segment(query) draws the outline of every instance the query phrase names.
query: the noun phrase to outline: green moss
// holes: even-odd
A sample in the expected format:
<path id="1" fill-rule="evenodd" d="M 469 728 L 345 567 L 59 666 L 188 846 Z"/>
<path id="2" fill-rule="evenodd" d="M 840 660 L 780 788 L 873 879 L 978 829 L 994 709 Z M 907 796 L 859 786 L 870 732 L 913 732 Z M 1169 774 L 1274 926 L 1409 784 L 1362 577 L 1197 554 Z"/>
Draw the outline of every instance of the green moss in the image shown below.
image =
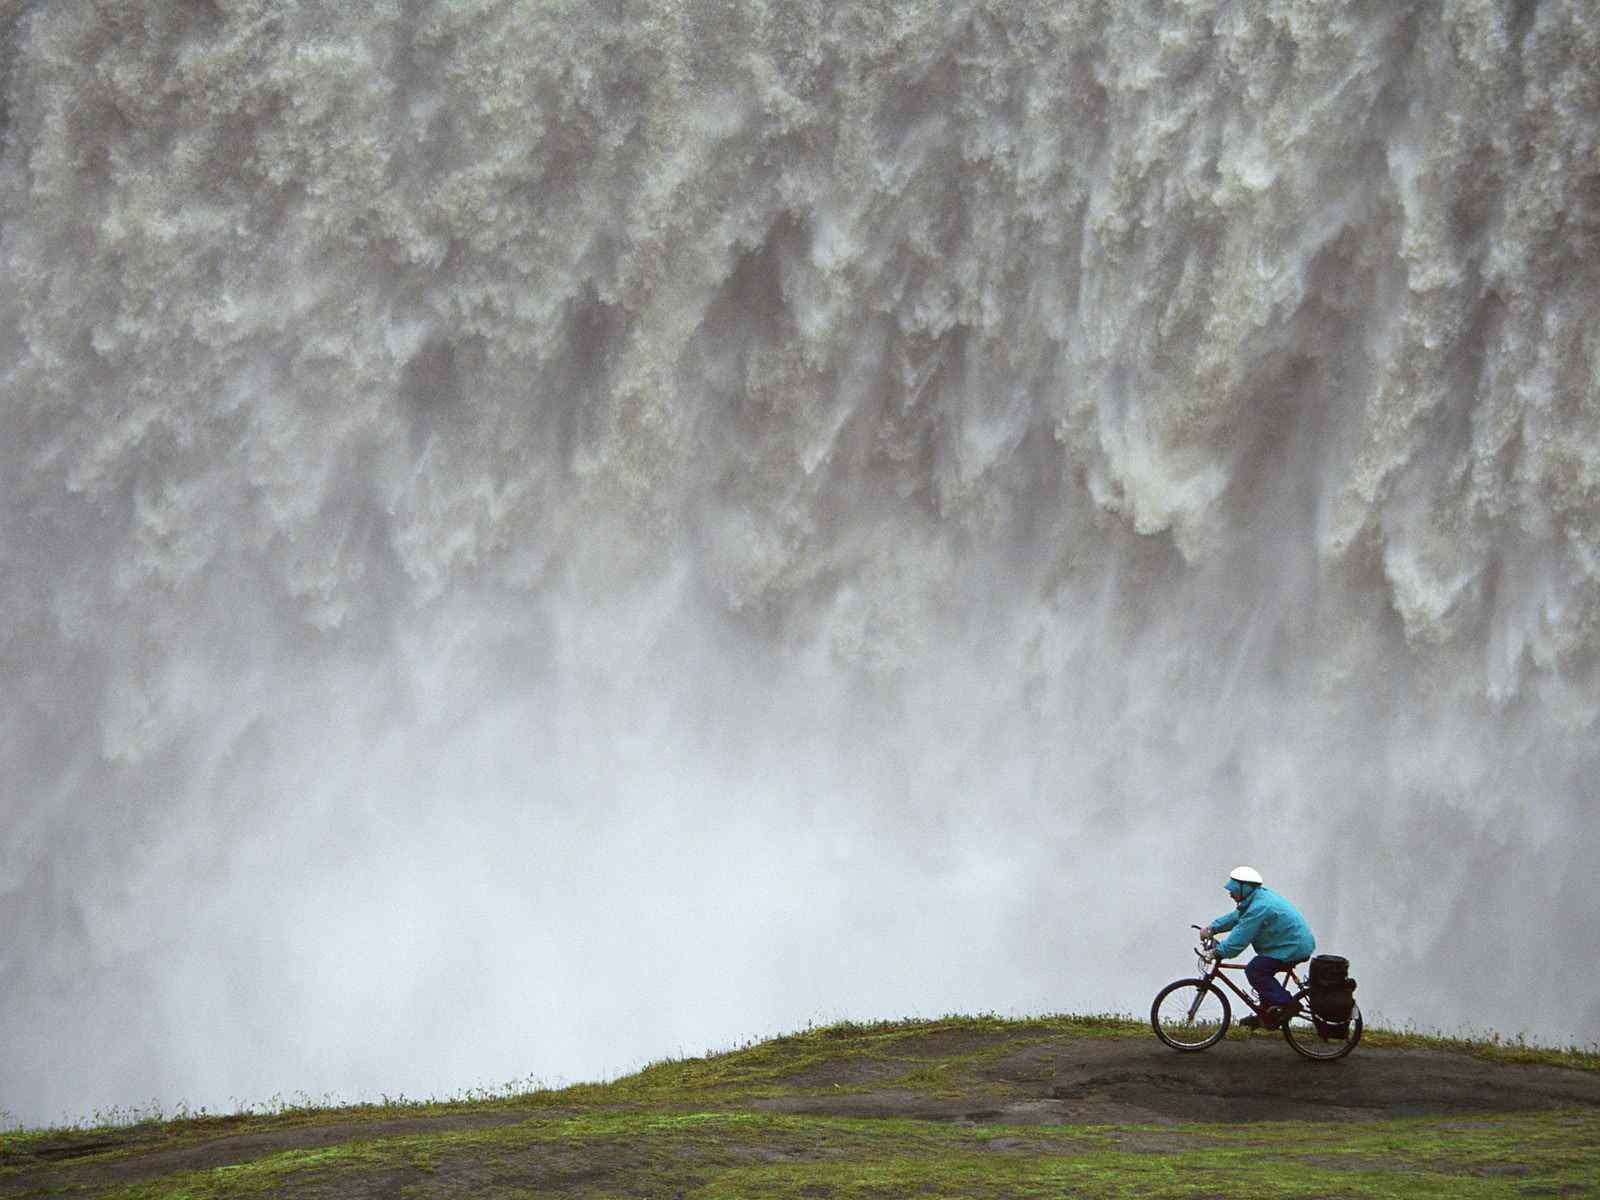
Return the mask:
<path id="1" fill-rule="evenodd" d="M 381 1165 L 385 1159 L 367 1143 L 311 1150 L 291 1150 L 246 1163 L 223 1166 L 206 1170 L 180 1172 L 158 1180 L 112 1189 L 99 1194 L 123 1200 L 225 1200 L 230 1197 L 251 1197 L 281 1192 L 292 1183 L 304 1183 L 335 1170 L 348 1175 L 363 1168 Z"/>
<path id="2" fill-rule="evenodd" d="M 965 1127 L 903 1119 L 868 1120 L 747 1113 L 599 1113 L 490 1131 L 401 1138 L 283 1154 L 254 1162 L 105 1192 L 113 1200 L 193 1200 L 307 1191 L 344 1196 L 380 1195 L 372 1180 L 393 1186 L 397 1168 L 414 1171 L 420 1194 L 432 1194 L 429 1177 L 447 1190 L 471 1167 L 474 1197 L 549 1194 L 647 1196 L 678 1193 L 702 1198 L 820 1196 L 885 1200 L 896 1197 L 1171 1196 L 1234 1194 L 1273 1197 L 1320 1195 L 1488 1197 L 1600 1187 L 1600 1114 L 1586 1112 L 1511 1116 L 1467 1123 L 1436 1119 L 1387 1122 L 1356 1127 L 1345 1124 L 1292 1124 L 1240 1127 Z"/>

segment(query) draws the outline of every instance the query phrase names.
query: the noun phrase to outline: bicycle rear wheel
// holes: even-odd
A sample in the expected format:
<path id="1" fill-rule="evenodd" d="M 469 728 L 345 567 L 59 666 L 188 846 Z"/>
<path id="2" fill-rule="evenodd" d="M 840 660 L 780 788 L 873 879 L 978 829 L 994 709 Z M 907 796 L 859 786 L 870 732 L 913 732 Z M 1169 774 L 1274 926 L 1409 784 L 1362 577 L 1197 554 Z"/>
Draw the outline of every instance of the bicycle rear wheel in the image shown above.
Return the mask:
<path id="1" fill-rule="evenodd" d="M 1197 1051 L 1206 1049 L 1220 1041 L 1227 1031 L 1231 1020 L 1231 1009 L 1227 997 L 1207 980 L 1197 978 L 1175 981 L 1158 993 L 1151 1007 L 1151 1025 L 1158 1038 L 1166 1045 L 1180 1051 Z"/>
<path id="2" fill-rule="evenodd" d="M 1353 1010 L 1345 1037 L 1329 1036 L 1326 1025 L 1319 1028 L 1309 1011 L 1302 1011 L 1286 1021 L 1282 1028 L 1285 1039 L 1301 1056 L 1318 1061 L 1332 1061 L 1348 1055 L 1360 1041 L 1363 1028 L 1359 1007 L 1355 1006 Z"/>

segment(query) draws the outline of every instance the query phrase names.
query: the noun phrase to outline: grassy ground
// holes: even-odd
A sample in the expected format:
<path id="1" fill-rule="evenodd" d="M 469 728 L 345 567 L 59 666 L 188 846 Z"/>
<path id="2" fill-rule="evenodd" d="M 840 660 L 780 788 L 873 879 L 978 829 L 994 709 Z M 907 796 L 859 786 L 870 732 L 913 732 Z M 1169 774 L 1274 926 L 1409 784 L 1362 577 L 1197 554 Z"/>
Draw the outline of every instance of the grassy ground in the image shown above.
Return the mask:
<path id="1" fill-rule="evenodd" d="M 1072 1092 L 1094 1111 L 1096 1088 L 1128 1098 L 1196 1082 L 1188 1076 L 1204 1058 L 1161 1051 L 1142 1023 L 1106 1018 L 1063 1017 L 1029 1021 L 974 1018 L 827 1027 L 700 1058 L 666 1061 L 620 1080 L 465 1103 L 330 1108 L 4 1135 L 0 1142 L 0 1196 L 90 1196 L 132 1200 L 201 1200 L 254 1196 L 335 1197 L 826 1197 L 831 1198 L 1101 1196 L 1600 1196 L 1600 1097 L 1544 1110 L 1497 1112 L 1480 1104 L 1439 1115 L 1389 1118 L 1376 1103 L 1369 1118 L 1216 1124 L 1187 1121 L 1051 1123 L 1049 1085 L 1068 1065 L 1094 1059 L 1098 1073 Z M 1467 1081 L 1516 1077 L 1547 1087 L 1546 1078 L 1600 1084 L 1598 1056 L 1372 1031 L 1356 1054 L 1401 1062 L 1400 1077 L 1415 1076 L 1419 1064 Z M 1344 1065 L 1299 1064 L 1281 1041 L 1241 1034 L 1207 1054 L 1252 1055 L 1309 1089 Z M 1373 1068 L 1374 1097 L 1391 1085 Z"/>

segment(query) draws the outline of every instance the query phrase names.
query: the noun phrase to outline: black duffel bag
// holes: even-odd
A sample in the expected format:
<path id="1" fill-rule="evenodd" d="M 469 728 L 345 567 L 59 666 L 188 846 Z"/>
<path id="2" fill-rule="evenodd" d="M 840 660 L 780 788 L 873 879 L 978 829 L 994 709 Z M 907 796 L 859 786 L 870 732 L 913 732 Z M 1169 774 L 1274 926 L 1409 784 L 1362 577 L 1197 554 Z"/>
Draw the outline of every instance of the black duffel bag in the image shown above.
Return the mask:
<path id="1" fill-rule="evenodd" d="M 1310 960 L 1309 973 L 1309 997 L 1312 1014 L 1319 1031 L 1324 1037 L 1341 1038 L 1348 1036 L 1348 1027 L 1355 1005 L 1353 994 L 1357 982 L 1348 976 L 1349 964 L 1347 959 L 1334 955 L 1318 955 Z"/>

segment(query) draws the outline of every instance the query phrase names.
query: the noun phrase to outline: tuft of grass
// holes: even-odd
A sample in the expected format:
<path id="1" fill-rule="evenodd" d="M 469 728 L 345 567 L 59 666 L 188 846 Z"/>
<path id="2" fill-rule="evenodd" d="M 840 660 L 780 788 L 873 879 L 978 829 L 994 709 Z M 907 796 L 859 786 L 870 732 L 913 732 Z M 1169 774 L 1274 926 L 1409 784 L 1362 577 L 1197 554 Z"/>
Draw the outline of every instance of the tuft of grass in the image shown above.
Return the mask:
<path id="1" fill-rule="evenodd" d="M 1425 1032 L 1413 1027 L 1398 1029 L 1367 1027 L 1363 1033 L 1363 1043 L 1378 1047 L 1433 1050 L 1464 1054 L 1486 1060 L 1525 1065 L 1543 1065 L 1583 1071 L 1600 1071 L 1600 1045 L 1555 1047 L 1531 1043 L 1521 1034 L 1508 1038 L 1496 1033 L 1485 1034 Z"/>

